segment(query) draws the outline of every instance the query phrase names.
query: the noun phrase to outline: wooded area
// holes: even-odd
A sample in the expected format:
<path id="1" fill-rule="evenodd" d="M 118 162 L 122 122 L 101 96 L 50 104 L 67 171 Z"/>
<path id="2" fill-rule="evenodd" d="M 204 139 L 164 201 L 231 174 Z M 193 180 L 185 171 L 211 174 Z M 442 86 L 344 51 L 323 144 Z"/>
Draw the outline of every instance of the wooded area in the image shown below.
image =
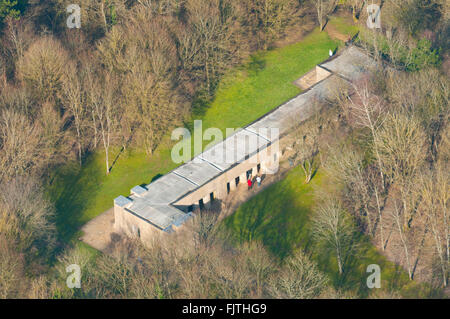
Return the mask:
<path id="1" fill-rule="evenodd" d="M 318 196 L 314 208 L 312 241 L 327 245 L 338 263 L 338 272 L 345 276 L 347 256 L 357 251 L 354 234 L 364 234 L 389 259 L 402 266 L 411 280 L 417 280 L 431 287 L 428 297 L 447 293 L 450 258 L 450 218 L 448 213 L 450 140 L 449 119 L 448 0 L 383 0 L 383 29 L 371 31 L 365 27 L 366 0 L 80 0 L 82 28 L 68 30 L 66 23 L 68 0 L 50 0 L 45 2 L 0 0 L 0 298 L 340 298 L 353 297 L 353 292 L 334 286 L 307 253 L 299 249 L 283 259 L 275 258 L 261 242 L 236 243 L 211 211 L 196 217 L 185 233 L 147 247 L 132 241 L 120 241 L 111 256 L 98 253 L 82 245 L 60 241 L 56 226 L 55 205 L 45 188 L 54 179 L 53 172 L 67 163 L 75 162 L 82 168 L 94 153 L 105 152 L 103 174 L 109 175 L 115 163 L 111 149 L 139 149 L 151 157 L 172 128 L 190 124 L 193 114 L 213 100 L 222 76 L 233 67 L 247 60 L 253 53 L 270 50 L 292 30 L 310 22 L 324 30 L 330 17 L 338 12 L 349 15 L 361 31 L 355 43 L 389 68 L 377 71 L 354 84 L 351 91 L 336 90 L 336 99 L 323 107 L 325 111 L 295 131 L 295 161 L 303 170 L 306 184 L 311 182 L 317 169 L 323 170 L 336 186 L 324 196 Z M 83 290 L 66 288 L 67 264 L 79 264 L 83 269 Z M 396 291 L 383 290 L 377 297 L 400 297 Z"/>

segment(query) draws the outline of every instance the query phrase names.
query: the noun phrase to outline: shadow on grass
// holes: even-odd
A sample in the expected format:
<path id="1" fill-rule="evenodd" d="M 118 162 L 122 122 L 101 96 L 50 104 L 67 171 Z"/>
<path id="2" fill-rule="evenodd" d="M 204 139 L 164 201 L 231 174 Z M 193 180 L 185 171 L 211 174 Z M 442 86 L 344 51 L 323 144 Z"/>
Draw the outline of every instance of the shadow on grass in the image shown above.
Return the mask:
<path id="1" fill-rule="evenodd" d="M 264 53 L 256 53 L 250 57 L 250 61 L 248 64 L 244 65 L 245 70 L 247 71 L 250 76 L 255 76 L 266 67 L 266 60 L 264 56 Z"/>
<path id="2" fill-rule="evenodd" d="M 261 240 L 272 253 L 282 259 L 291 254 L 298 244 L 304 242 L 308 242 L 307 232 L 308 216 L 308 207 L 299 205 L 298 198 L 294 190 L 279 182 L 269 187 L 256 196 L 252 198 L 240 207 L 236 213 L 224 220 L 225 226 L 233 231 L 238 241 L 242 241 Z"/>
<path id="3" fill-rule="evenodd" d="M 67 242 L 74 239 L 83 223 L 81 220 L 82 214 L 88 203 L 88 198 L 95 198 L 94 194 L 97 192 L 100 183 L 104 174 L 104 170 L 96 165 L 90 165 L 93 160 L 92 155 L 86 161 L 82 169 L 77 163 L 69 163 L 63 167 L 59 168 L 55 173 L 52 183 L 48 186 L 50 199 L 55 204 L 56 214 L 55 219 L 58 235 L 59 242 Z"/>
<path id="4" fill-rule="evenodd" d="M 344 261 L 344 273 L 339 275 L 337 260 L 334 249 L 328 244 L 315 242 L 312 237 L 312 223 L 310 219 L 313 214 L 314 199 L 313 194 L 316 186 L 326 187 L 326 178 L 319 172 L 309 185 L 304 183 L 304 175 L 298 167 L 290 172 L 285 179 L 272 185 L 243 204 L 235 213 L 224 220 L 223 225 L 230 230 L 237 242 L 257 240 L 262 241 L 268 250 L 281 260 L 288 256 L 296 249 L 302 249 L 318 266 L 321 271 L 327 274 L 333 287 L 346 291 L 350 291 L 361 298 L 368 297 L 373 291 L 367 287 L 367 278 L 372 273 L 367 273 L 367 266 L 374 264 L 379 265 L 381 269 L 381 278 L 383 291 L 394 291 L 401 292 L 404 296 L 405 290 L 410 297 L 425 294 L 427 290 L 410 281 L 405 271 L 399 266 L 389 261 L 373 246 L 368 237 L 356 231 L 353 239 L 355 250 Z"/>

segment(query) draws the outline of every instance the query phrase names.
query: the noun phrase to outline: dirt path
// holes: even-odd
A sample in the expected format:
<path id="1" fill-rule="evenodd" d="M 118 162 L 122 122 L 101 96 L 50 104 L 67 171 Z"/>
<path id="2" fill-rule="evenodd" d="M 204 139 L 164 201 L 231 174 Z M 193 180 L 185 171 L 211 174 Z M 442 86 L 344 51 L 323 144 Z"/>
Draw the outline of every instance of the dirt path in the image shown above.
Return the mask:
<path id="1" fill-rule="evenodd" d="M 297 25 L 291 28 L 286 31 L 286 35 L 280 39 L 274 42 L 273 46 L 277 48 L 279 48 L 284 47 L 288 45 L 294 44 L 303 40 L 303 38 L 316 28 L 313 18 L 305 21 L 305 23 Z"/>
<path id="2" fill-rule="evenodd" d="M 113 241 L 114 237 L 114 209 L 112 208 L 105 212 L 90 221 L 82 227 L 83 236 L 79 239 L 94 248 L 100 251 L 105 252 L 107 251 Z"/>
<path id="3" fill-rule="evenodd" d="M 336 39 L 345 42 L 347 42 L 351 40 L 351 36 L 341 33 L 330 24 L 326 24 L 328 25 L 325 28 L 325 30 L 332 39 Z"/>

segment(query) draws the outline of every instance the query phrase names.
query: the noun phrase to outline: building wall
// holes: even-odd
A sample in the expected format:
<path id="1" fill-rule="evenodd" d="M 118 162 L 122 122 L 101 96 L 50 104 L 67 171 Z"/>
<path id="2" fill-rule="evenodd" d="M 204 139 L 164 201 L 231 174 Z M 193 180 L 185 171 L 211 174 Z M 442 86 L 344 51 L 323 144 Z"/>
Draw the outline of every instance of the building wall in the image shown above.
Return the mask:
<path id="1" fill-rule="evenodd" d="M 316 67 L 316 83 L 317 83 L 331 75 L 331 73 L 318 65 Z"/>
<path id="2" fill-rule="evenodd" d="M 128 237 L 140 239 L 144 242 L 148 242 L 156 238 L 155 237 L 164 235 L 166 233 L 154 226 L 140 218 L 134 215 L 129 211 L 122 207 L 115 205 L 114 210 L 115 219 L 114 228 L 118 233 L 122 233 L 128 236 Z"/>
<path id="3" fill-rule="evenodd" d="M 279 147 L 279 141 L 276 141 L 268 147 L 262 152 L 258 153 L 223 173 L 208 183 L 202 186 L 173 204 L 175 206 L 185 211 L 192 205 L 196 208 L 199 206 L 199 201 L 203 199 L 203 202 L 207 207 L 210 202 L 210 194 L 213 193 L 215 199 L 224 199 L 228 194 L 228 182 L 230 187 L 230 193 L 236 189 L 236 178 L 239 177 L 239 184 L 247 184 L 247 171 L 252 170 L 252 175 L 254 178 L 257 174 L 257 168 L 259 163 L 261 167 L 261 173 L 264 174 L 266 170 L 274 167 L 280 156 Z M 276 154 L 277 160 L 273 159 Z"/>
<path id="4" fill-rule="evenodd" d="M 230 193 L 236 190 L 235 179 L 239 177 L 239 183 L 243 184 L 247 183 L 246 171 L 252 170 L 252 176 L 256 177 L 258 164 L 260 165 L 260 173 L 264 174 L 268 169 L 272 169 L 278 165 L 278 161 L 281 160 L 280 141 L 276 141 L 263 151 L 258 153 L 225 172 L 173 204 L 176 207 L 187 212 L 189 207 L 193 206 L 194 210 L 199 207 L 199 202 L 202 198 L 206 208 L 208 208 L 210 203 L 210 194 L 213 193 L 215 199 L 224 199 L 228 194 L 227 184 L 230 183 Z M 144 242 L 149 242 L 161 236 L 167 235 L 167 233 L 133 214 L 125 208 L 115 205 L 114 210 L 115 219 L 114 228 L 118 233 L 122 233 L 132 238 L 140 239 Z M 173 227 L 173 231 L 180 232 L 184 227 Z"/>

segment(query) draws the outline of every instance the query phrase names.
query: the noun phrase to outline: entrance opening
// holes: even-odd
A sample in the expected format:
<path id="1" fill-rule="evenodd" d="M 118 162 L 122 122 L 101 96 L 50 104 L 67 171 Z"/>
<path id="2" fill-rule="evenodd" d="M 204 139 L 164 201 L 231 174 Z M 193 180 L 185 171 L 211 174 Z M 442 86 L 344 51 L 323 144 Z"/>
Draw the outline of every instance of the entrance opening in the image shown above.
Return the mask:
<path id="1" fill-rule="evenodd" d="M 230 183 L 227 183 L 227 194 L 229 194 L 231 190 Z"/>
<path id="2" fill-rule="evenodd" d="M 257 167 L 257 172 L 260 173 L 261 169 L 261 164 L 258 164 Z"/>
<path id="3" fill-rule="evenodd" d="M 210 201 L 213 202 L 215 198 L 214 199 L 214 194 L 212 191 L 210 194 Z"/>
<path id="4" fill-rule="evenodd" d="M 252 176 L 252 170 L 248 170 L 246 173 L 247 180 L 251 178 L 250 177 Z"/>
<path id="5" fill-rule="evenodd" d="M 204 204 L 203 199 L 200 199 L 199 202 L 199 206 L 201 210 L 204 209 Z"/>
<path id="6" fill-rule="evenodd" d="M 240 177 L 236 177 L 238 178 L 235 178 L 235 182 L 236 186 L 238 186 L 240 181 Z"/>

